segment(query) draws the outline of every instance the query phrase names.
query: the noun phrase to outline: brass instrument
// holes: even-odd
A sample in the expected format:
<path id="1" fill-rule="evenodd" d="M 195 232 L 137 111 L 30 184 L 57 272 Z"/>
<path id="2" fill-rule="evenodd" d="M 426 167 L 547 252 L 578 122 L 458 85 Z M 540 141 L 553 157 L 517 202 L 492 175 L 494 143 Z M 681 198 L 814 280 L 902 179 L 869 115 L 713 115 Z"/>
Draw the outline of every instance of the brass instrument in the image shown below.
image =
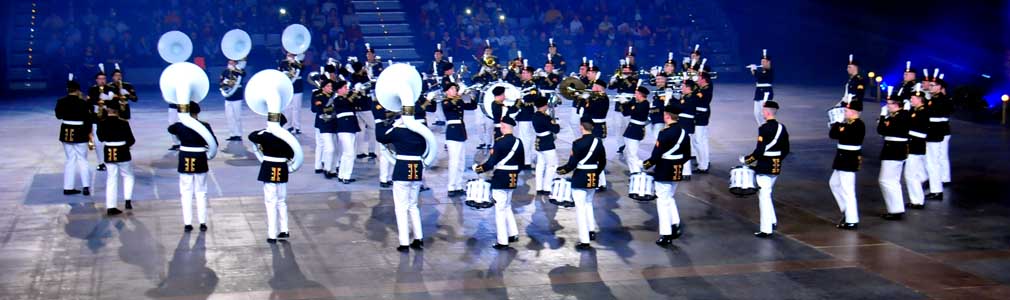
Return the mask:
<path id="1" fill-rule="evenodd" d="M 558 86 L 558 92 L 567 99 L 576 99 L 580 95 L 588 91 L 588 88 L 578 77 L 570 76 L 561 81 Z"/>

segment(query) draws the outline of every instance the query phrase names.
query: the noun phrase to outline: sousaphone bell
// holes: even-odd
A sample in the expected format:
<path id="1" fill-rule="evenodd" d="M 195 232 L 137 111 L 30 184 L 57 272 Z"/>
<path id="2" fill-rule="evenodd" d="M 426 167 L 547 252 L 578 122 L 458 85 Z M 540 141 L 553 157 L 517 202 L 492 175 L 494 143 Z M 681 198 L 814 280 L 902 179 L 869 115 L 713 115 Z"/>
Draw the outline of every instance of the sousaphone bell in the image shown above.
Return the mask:
<path id="1" fill-rule="evenodd" d="M 248 86 L 245 90 L 244 98 L 248 107 L 254 112 L 268 117 L 266 131 L 279 138 L 289 145 L 293 153 L 293 157 L 288 163 L 289 171 L 296 172 L 303 162 L 303 150 L 295 137 L 288 131 L 282 128 L 280 122 L 280 115 L 284 108 L 291 103 L 293 95 L 293 86 L 287 75 L 278 70 L 268 69 L 256 73 L 249 81 Z M 258 151 L 254 151 L 259 161 L 263 160 L 262 154 Z"/>
<path id="2" fill-rule="evenodd" d="M 216 156 L 218 145 L 209 130 L 189 114 L 189 107 L 191 102 L 199 103 L 206 97 L 209 91 L 209 78 L 202 68 L 192 63 L 186 62 L 192 52 L 192 43 L 186 35 L 178 31 L 172 31 L 162 35 L 158 43 L 159 55 L 171 64 L 161 74 L 159 84 L 163 98 L 168 104 L 178 105 L 178 121 L 198 134 L 208 143 L 207 152 L 208 159 L 212 159 Z"/>

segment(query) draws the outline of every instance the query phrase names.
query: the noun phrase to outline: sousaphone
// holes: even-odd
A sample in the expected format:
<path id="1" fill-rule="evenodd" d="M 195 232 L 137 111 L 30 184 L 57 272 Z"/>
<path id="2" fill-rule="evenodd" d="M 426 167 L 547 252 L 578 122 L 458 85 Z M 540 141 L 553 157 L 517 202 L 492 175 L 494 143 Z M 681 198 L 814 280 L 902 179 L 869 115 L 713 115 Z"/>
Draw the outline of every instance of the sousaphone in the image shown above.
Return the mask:
<path id="1" fill-rule="evenodd" d="M 178 118 L 180 123 L 198 133 L 208 143 L 207 152 L 208 159 L 212 159 L 216 156 L 218 145 L 209 130 L 189 114 L 189 107 L 191 102 L 199 103 L 207 96 L 209 89 L 209 78 L 202 68 L 192 63 L 186 62 L 192 52 L 192 43 L 186 35 L 178 31 L 172 31 L 162 35 L 158 43 L 159 55 L 171 64 L 162 72 L 159 83 L 163 98 L 167 103 L 178 105 Z"/>
<path id="2" fill-rule="evenodd" d="M 397 63 L 390 66 L 380 73 L 376 82 L 374 91 L 376 99 L 387 110 L 400 113 L 399 121 L 405 128 L 421 135 L 425 140 L 426 149 L 422 157 L 422 163 L 426 166 L 433 165 L 437 156 L 436 139 L 430 129 L 413 118 L 414 104 L 421 94 L 422 90 L 422 83 L 421 76 L 415 68 L 405 63 Z"/>
<path id="3" fill-rule="evenodd" d="M 303 150 L 295 137 L 288 131 L 282 128 L 280 122 L 280 115 L 284 108 L 291 103 L 293 95 L 293 86 L 287 75 L 280 71 L 271 69 L 267 69 L 257 73 L 250 79 L 244 95 L 247 106 L 254 112 L 261 115 L 267 116 L 267 122 L 266 131 L 279 138 L 289 145 L 293 152 L 293 158 L 288 162 L 289 172 L 296 172 L 303 163 Z M 262 161 L 262 154 L 258 151 L 254 151 L 258 159 Z"/>

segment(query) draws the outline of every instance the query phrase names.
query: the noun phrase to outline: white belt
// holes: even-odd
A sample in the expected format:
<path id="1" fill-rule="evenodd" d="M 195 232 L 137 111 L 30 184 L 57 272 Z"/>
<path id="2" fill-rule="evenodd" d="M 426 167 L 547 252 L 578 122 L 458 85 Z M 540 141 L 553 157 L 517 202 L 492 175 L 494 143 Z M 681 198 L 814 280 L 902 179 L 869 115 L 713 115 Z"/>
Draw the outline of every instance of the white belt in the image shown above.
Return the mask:
<path id="1" fill-rule="evenodd" d="M 82 121 L 73 121 L 65 120 L 61 123 L 65 125 L 79 126 L 84 125 L 84 122 Z"/>
<path id="2" fill-rule="evenodd" d="M 681 113 L 677 116 L 684 118 L 693 119 L 694 117 L 694 116 L 689 114 L 683 113 Z"/>
<path id="3" fill-rule="evenodd" d="M 374 120 L 374 122 L 375 124 L 384 123 L 384 120 L 378 119 Z"/>
<path id="4" fill-rule="evenodd" d="M 859 145 L 848 145 L 838 144 L 837 147 L 837 149 L 841 150 L 852 151 L 859 151 L 861 150 L 861 146 Z"/>
<path id="5" fill-rule="evenodd" d="M 899 137 L 885 136 L 884 139 L 885 141 L 896 142 L 907 142 L 908 140 L 907 138 Z"/>
<path id="6" fill-rule="evenodd" d="M 781 151 L 766 151 L 763 155 L 763 156 L 768 157 L 776 157 L 781 156 Z"/>
<path id="7" fill-rule="evenodd" d="M 546 137 L 551 135 L 553 133 L 549 131 L 544 131 L 546 132 L 541 132 L 537 133 L 537 136 L 540 137 Z"/>
<path id="8" fill-rule="evenodd" d="M 421 156 L 411 155 L 397 155 L 396 154 L 395 159 L 400 160 L 422 161 L 422 157 Z"/>
<path id="9" fill-rule="evenodd" d="M 585 165 L 581 165 L 577 166 L 577 169 L 586 170 L 594 170 L 598 169 L 598 165 L 596 164 L 587 164 Z"/>
<path id="10" fill-rule="evenodd" d="M 352 112 L 341 112 L 343 113 L 338 113 L 336 116 L 336 118 L 350 117 L 354 116 L 354 113 Z"/>
<path id="11" fill-rule="evenodd" d="M 518 170 L 518 166 L 512 165 L 502 165 L 500 166 L 496 166 L 495 169 L 497 170 L 512 171 L 516 171 Z"/>
<path id="12" fill-rule="evenodd" d="M 268 156 L 263 156 L 263 161 L 273 162 L 280 163 L 286 163 L 288 159 L 284 158 Z"/>
<path id="13" fill-rule="evenodd" d="M 696 111 L 703 112 L 708 112 L 709 109 L 708 108 L 700 107 L 696 107 Z"/>
<path id="14" fill-rule="evenodd" d="M 661 159 L 668 160 L 678 160 L 683 158 L 683 156 L 682 154 L 672 155 L 668 155 L 664 154 L 661 158 Z"/>
<path id="15" fill-rule="evenodd" d="M 606 121 L 606 119 L 593 119 L 591 120 L 595 123 L 605 123 Z"/>
<path id="16" fill-rule="evenodd" d="M 757 82 L 756 87 L 772 87 L 772 84 L 770 83 L 758 83 Z"/>
<path id="17" fill-rule="evenodd" d="M 496 128 L 500 128 L 501 127 L 500 123 L 496 123 L 498 124 L 494 124 L 495 129 Z"/>
<path id="18" fill-rule="evenodd" d="M 104 145 L 107 146 L 114 147 L 125 146 L 127 142 L 123 141 L 115 141 L 113 142 L 104 142 Z"/>
<path id="19" fill-rule="evenodd" d="M 447 125 L 462 124 L 463 124 L 463 121 L 461 120 L 447 120 L 446 123 Z"/>
<path id="20" fill-rule="evenodd" d="M 178 149 L 181 151 L 188 152 L 206 152 L 207 149 L 204 147 L 194 147 L 182 146 Z"/>
<path id="21" fill-rule="evenodd" d="M 632 124 L 639 125 L 643 126 L 647 124 L 646 123 L 645 121 L 641 121 L 632 119 L 628 121 Z"/>
<path id="22" fill-rule="evenodd" d="M 915 131 L 909 131 L 909 135 L 917 138 L 921 138 L 923 139 L 927 137 L 928 136 L 924 133 L 919 132 Z"/>
<path id="23" fill-rule="evenodd" d="M 933 122 L 948 122 L 949 120 L 948 118 L 944 117 L 932 117 L 928 119 L 930 120 L 928 121 Z"/>

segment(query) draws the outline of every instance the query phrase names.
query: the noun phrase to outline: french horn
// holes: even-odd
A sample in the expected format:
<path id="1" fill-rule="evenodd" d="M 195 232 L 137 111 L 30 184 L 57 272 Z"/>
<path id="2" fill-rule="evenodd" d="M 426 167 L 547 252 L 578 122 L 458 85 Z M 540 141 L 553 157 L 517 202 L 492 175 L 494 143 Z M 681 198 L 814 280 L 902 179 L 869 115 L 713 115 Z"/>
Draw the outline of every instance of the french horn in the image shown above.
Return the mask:
<path id="1" fill-rule="evenodd" d="M 437 157 L 436 139 L 431 130 L 413 118 L 414 102 L 420 97 L 422 90 L 421 76 L 415 68 L 405 63 L 392 64 L 379 75 L 375 85 L 375 96 L 377 101 L 389 111 L 400 113 L 399 121 L 409 130 L 419 134 L 425 139 L 426 148 L 422 158 L 422 163 L 426 166 L 432 165 Z"/>
<path id="2" fill-rule="evenodd" d="M 198 103 L 206 97 L 209 91 L 209 78 L 202 68 L 192 63 L 186 62 L 192 51 L 192 43 L 186 35 L 176 30 L 163 35 L 158 43 L 160 56 L 171 63 L 161 74 L 159 84 L 163 98 L 167 103 L 178 105 L 178 116 L 179 122 L 198 133 L 208 143 L 207 152 L 208 159 L 213 159 L 217 153 L 218 145 L 209 130 L 189 114 L 189 103 L 194 102 Z"/>
<path id="3" fill-rule="evenodd" d="M 293 86 L 285 73 L 276 70 L 268 69 L 256 73 L 250 79 L 244 95 L 247 106 L 254 112 L 268 117 L 266 131 L 279 138 L 289 145 L 293 153 L 293 157 L 288 163 L 289 172 L 296 172 L 302 164 L 304 157 L 302 148 L 291 132 L 283 129 L 280 123 L 280 115 L 284 108 L 291 103 L 293 95 Z M 258 159 L 262 162 L 263 158 L 259 151 L 254 151 Z"/>

